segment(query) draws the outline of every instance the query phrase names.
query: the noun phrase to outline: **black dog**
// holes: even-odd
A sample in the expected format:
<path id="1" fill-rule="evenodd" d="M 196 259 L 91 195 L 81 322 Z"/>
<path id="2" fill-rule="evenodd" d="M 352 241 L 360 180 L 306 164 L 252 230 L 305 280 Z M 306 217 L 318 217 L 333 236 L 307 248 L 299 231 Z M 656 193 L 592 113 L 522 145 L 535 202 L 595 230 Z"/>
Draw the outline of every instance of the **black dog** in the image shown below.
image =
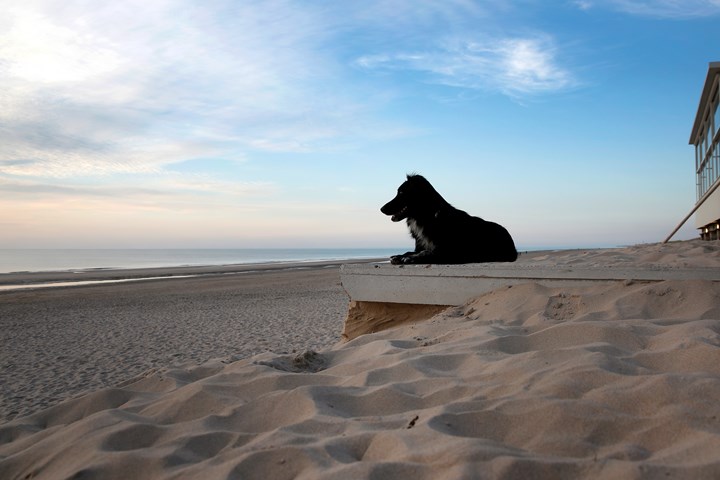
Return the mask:
<path id="1" fill-rule="evenodd" d="M 498 224 L 474 217 L 450 205 L 432 186 L 424 177 L 412 173 L 398 189 L 396 197 L 381 208 L 381 212 L 391 216 L 392 221 L 397 222 L 405 219 L 411 234 L 415 241 L 415 251 L 391 257 L 391 264 L 427 264 L 431 263 L 454 264 L 488 262 L 514 262 L 518 255 L 512 238 L 506 229 Z"/>

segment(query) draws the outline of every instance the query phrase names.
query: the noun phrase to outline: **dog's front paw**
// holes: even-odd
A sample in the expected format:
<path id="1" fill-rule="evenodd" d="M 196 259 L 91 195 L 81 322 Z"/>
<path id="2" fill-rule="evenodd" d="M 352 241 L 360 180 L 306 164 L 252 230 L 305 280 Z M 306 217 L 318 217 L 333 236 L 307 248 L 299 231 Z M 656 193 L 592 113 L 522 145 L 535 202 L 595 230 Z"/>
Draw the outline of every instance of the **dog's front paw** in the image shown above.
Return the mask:
<path id="1" fill-rule="evenodd" d="M 400 265 L 405 263 L 403 261 L 405 257 L 404 255 L 395 255 L 390 257 L 390 263 L 394 265 Z"/>
<path id="2" fill-rule="evenodd" d="M 400 265 L 406 265 L 418 263 L 416 259 L 415 255 L 404 255 L 400 256 L 395 257 L 397 258 L 391 259 L 391 263 L 393 264 Z"/>

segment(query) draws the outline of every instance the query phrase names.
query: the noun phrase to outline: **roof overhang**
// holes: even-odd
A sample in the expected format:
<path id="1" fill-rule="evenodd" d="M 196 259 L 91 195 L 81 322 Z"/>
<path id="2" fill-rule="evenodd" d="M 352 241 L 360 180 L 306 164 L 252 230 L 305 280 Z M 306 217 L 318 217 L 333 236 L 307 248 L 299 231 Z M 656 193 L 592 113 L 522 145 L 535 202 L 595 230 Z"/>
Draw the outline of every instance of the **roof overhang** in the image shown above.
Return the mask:
<path id="1" fill-rule="evenodd" d="M 689 144 L 694 144 L 700 128 L 702 124 L 703 117 L 706 111 L 706 106 L 710 99 L 711 90 L 713 86 L 713 82 L 716 75 L 720 74 L 720 62 L 710 62 L 707 75 L 702 92 L 691 134 Z"/>

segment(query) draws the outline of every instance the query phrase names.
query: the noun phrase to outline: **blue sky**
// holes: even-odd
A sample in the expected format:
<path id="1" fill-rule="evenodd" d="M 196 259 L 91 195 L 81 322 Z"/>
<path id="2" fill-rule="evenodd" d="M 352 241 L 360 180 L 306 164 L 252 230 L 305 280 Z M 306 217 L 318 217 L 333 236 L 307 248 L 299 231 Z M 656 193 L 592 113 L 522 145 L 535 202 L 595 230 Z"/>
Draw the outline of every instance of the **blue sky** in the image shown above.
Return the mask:
<path id="1" fill-rule="evenodd" d="M 130 248 L 197 247 L 410 247 L 407 230 L 378 212 L 408 172 L 422 172 L 455 207 L 507 226 L 520 248 L 612 246 L 662 240 L 695 204 L 694 156 L 688 140 L 709 62 L 720 60 L 720 0 L 573 0 L 202 1 L 170 0 L 107 2 L 68 0 L 3 1 L 0 26 L 0 247 Z M 692 219 L 675 238 L 695 238 Z"/>

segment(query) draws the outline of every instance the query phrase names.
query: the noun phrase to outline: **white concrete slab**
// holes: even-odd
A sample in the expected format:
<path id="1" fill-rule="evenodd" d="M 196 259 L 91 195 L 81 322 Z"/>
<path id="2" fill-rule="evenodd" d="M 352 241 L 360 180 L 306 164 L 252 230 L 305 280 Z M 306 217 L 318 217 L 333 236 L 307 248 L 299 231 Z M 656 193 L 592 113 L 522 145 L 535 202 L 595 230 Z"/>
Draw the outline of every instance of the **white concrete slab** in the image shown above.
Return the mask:
<path id="1" fill-rule="evenodd" d="M 690 280 L 695 279 L 720 281 L 720 270 L 708 268 L 677 269 L 673 268 L 632 268 L 600 267 L 590 268 L 552 267 L 515 263 L 450 265 L 409 265 L 399 266 L 384 263 L 343 265 L 341 269 L 341 283 L 352 301 L 384 302 L 429 305 L 460 305 L 477 296 L 504 286 L 532 282 L 553 287 L 566 287 L 603 282 L 621 282 L 628 281 L 657 282 L 665 280 Z"/>

